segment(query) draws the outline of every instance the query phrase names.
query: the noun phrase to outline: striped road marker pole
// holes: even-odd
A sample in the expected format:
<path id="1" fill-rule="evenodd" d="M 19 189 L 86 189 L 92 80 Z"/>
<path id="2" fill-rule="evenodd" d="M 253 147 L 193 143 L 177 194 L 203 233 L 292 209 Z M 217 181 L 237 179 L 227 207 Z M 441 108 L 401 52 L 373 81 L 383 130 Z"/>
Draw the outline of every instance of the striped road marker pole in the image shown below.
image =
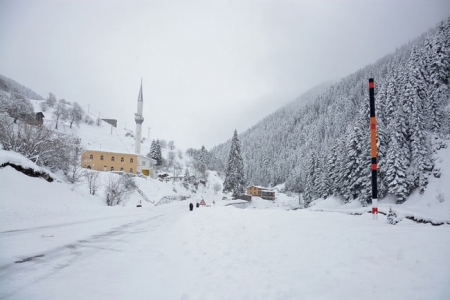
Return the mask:
<path id="1" fill-rule="evenodd" d="M 371 144 L 371 159 L 372 181 L 372 212 L 373 220 L 378 220 L 377 185 L 377 155 L 376 132 L 376 123 L 375 110 L 374 87 L 374 79 L 370 77 L 369 82 L 370 109 L 370 122 Z"/>

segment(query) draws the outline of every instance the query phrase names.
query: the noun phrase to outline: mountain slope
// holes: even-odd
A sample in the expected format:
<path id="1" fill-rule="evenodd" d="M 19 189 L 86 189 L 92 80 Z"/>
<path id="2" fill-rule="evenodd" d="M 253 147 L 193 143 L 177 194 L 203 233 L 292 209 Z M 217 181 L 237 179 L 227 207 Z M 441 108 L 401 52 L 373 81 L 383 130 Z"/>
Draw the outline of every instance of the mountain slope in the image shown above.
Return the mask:
<path id="1" fill-rule="evenodd" d="M 14 92 L 19 94 L 27 98 L 38 100 L 43 100 L 44 98 L 35 92 L 28 88 L 5 76 L 1 75 L 0 76 L 0 90 L 3 90 L 7 92 Z"/>
<path id="2" fill-rule="evenodd" d="M 379 179 L 379 199 L 391 193 L 401 204 L 416 188 L 423 192 L 433 171 L 435 151 L 444 145 L 443 139 L 448 138 L 449 130 L 450 18 L 441 23 L 438 27 L 391 54 L 345 78 L 316 97 L 315 101 L 304 106 L 289 105 L 277 111 L 239 136 L 241 142 L 248 183 L 272 186 L 286 182 L 286 189 L 297 192 L 302 192 L 307 204 L 314 199 L 337 195 L 347 202 L 357 199 L 363 204 L 370 202 L 370 160 L 368 78 L 374 77 L 376 85 L 375 92 L 377 114 Z M 229 141 L 212 149 L 211 154 L 226 162 L 229 149 Z"/>

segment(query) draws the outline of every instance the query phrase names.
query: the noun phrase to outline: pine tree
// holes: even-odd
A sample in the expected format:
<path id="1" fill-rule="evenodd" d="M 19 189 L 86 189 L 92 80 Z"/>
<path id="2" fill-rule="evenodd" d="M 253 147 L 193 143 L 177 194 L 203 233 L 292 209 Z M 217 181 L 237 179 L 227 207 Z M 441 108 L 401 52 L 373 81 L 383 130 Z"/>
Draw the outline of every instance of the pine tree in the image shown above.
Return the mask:
<path id="1" fill-rule="evenodd" d="M 188 168 L 186 168 L 184 176 L 184 182 L 186 183 L 190 183 L 190 174 Z"/>
<path id="2" fill-rule="evenodd" d="M 158 141 L 153 140 L 151 144 L 150 151 L 147 155 L 149 157 L 157 161 L 156 165 L 161 165 L 162 161 L 161 148 Z"/>
<path id="3" fill-rule="evenodd" d="M 156 143 L 155 147 L 156 151 L 155 149 L 155 154 L 156 158 L 155 158 L 157 161 L 157 165 L 161 165 L 162 163 L 162 159 L 161 146 L 159 142 L 159 140 L 157 140 Z"/>
<path id="4" fill-rule="evenodd" d="M 312 153 L 309 159 L 309 161 L 307 165 L 307 169 L 305 186 L 303 195 L 304 203 L 304 207 L 308 207 L 311 202 L 317 198 L 315 190 L 315 184 L 317 175 L 316 172 L 318 171 L 317 158 L 315 154 L 316 153 Z"/>
<path id="5" fill-rule="evenodd" d="M 431 87 L 431 95 L 426 103 L 428 106 L 427 112 L 428 112 L 429 127 L 435 132 L 444 131 L 444 133 L 450 132 L 450 129 L 442 126 L 445 121 L 448 123 L 449 116 L 447 111 L 441 109 L 447 105 L 448 105 L 450 97 L 449 77 L 448 76 L 450 68 L 450 17 L 439 25 L 437 30 L 433 37 L 430 37 L 430 41 L 426 44 L 427 56 L 427 66 L 430 78 L 429 79 Z"/>
<path id="6" fill-rule="evenodd" d="M 371 151 L 369 125 L 370 124 L 369 101 L 368 97 L 365 97 L 364 103 L 360 110 L 359 116 L 357 120 L 355 128 L 356 148 L 356 157 L 355 168 L 352 173 L 353 177 L 350 184 L 350 189 L 352 192 L 354 197 L 357 196 L 362 205 L 366 205 L 371 202 Z"/>
<path id="7" fill-rule="evenodd" d="M 231 192 L 233 197 L 235 197 L 244 193 L 245 189 L 244 163 L 242 158 L 241 153 L 240 143 L 238 137 L 236 129 L 231 142 L 231 147 L 228 160 L 226 171 L 226 178 L 225 176 L 223 191 L 224 193 Z"/>
<path id="8" fill-rule="evenodd" d="M 408 64 L 408 73 L 406 73 L 404 92 L 403 94 L 405 103 L 405 107 L 408 114 L 408 128 L 407 133 L 411 154 L 411 164 L 413 168 L 410 170 L 414 183 L 414 187 L 418 187 L 422 193 L 428 182 L 425 172 L 431 169 L 432 163 L 429 149 L 429 144 L 426 139 L 424 105 L 428 97 L 426 91 L 427 83 L 424 73 L 425 67 L 423 66 L 422 57 L 414 46 Z"/>
<path id="9" fill-rule="evenodd" d="M 390 137 L 390 141 L 386 156 L 386 172 L 387 192 L 390 194 L 395 195 L 397 199 L 397 203 L 403 203 L 409 195 L 409 190 L 407 176 L 407 170 L 409 166 L 406 151 L 401 146 L 402 135 L 395 126 L 398 126 L 398 123 L 394 121 L 391 128 Z"/>
<path id="10" fill-rule="evenodd" d="M 377 196 L 379 200 L 385 197 L 387 193 L 386 168 L 387 163 L 386 158 L 388 146 L 389 137 L 387 129 L 383 119 L 377 118 L 377 164 L 378 168 L 377 175 L 377 186 L 378 194 Z"/>
<path id="11" fill-rule="evenodd" d="M 341 166 L 344 162 L 344 154 L 345 156 L 344 147 L 344 139 L 338 139 L 335 144 L 332 148 L 329 155 L 328 163 L 330 182 L 331 190 L 331 194 L 339 195 L 343 195 L 343 180 L 344 168 Z"/>
<path id="12" fill-rule="evenodd" d="M 206 149 L 203 145 L 200 151 L 197 163 L 197 168 L 202 176 L 204 177 L 205 175 L 206 170 L 208 161 L 208 154 Z"/>
<path id="13" fill-rule="evenodd" d="M 147 157 L 154 159 L 156 159 L 153 157 L 157 157 L 155 155 L 156 148 L 156 144 L 155 140 L 152 140 L 150 150 L 148 154 L 147 153 Z"/>

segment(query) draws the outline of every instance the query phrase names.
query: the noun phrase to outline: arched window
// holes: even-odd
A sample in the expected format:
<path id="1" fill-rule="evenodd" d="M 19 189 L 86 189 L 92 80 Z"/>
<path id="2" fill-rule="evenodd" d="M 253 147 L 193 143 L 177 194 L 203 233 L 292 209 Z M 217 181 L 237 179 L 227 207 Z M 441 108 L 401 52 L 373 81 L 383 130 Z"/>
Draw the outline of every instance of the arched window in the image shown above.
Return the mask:
<path id="1" fill-rule="evenodd" d="M 113 155 L 111 158 L 111 161 L 114 161 L 115 159 Z"/>
<path id="2" fill-rule="evenodd" d="M 133 158 L 130 158 L 130 163 L 133 163 Z"/>
<path id="3" fill-rule="evenodd" d="M 104 156 L 102 154 L 100 157 L 100 160 L 104 160 Z"/>
<path id="4" fill-rule="evenodd" d="M 90 157 L 91 161 L 93 159 L 93 155 L 91 153 Z"/>
<path id="5" fill-rule="evenodd" d="M 122 167 L 121 166 L 120 171 L 124 171 L 124 168 Z"/>
<path id="6" fill-rule="evenodd" d="M 111 171 L 114 171 L 114 167 L 111 167 Z"/>
<path id="7" fill-rule="evenodd" d="M 121 162 L 124 162 L 124 159 L 125 158 L 121 157 Z"/>
<path id="8" fill-rule="evenodd" d="M 87 166 L 87 169 L 91 169 L 91 166 Z"/>
<path id="9" fill-rule="evenodd" d="M 130 168 L 130 173 L 133 173 L 133 168 Z"/>

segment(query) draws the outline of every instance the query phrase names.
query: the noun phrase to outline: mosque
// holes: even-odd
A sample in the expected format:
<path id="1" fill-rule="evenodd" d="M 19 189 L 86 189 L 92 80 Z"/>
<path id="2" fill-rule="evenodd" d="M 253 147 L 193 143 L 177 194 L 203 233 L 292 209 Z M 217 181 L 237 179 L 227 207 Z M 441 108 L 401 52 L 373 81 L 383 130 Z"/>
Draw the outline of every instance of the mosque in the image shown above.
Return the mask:
<path id="1" fill-rule="evenodd" d="M 136 128 L 135 135 L 135 153 L 130 153 L 98 150 L 92 149 L 84 151 L 81 157 L 81 167 L 98 171 L 113 172 L 123 172 L 136 175 L 142 175 L 149 176 L 152 178 L 156 178 L 155 160 L 141 155 L 141 144 L 142 124 L 144 120 L 143 113 L 143 99 L 142 80 L 138 97 L 137 110 L 135 117 Z"/>

